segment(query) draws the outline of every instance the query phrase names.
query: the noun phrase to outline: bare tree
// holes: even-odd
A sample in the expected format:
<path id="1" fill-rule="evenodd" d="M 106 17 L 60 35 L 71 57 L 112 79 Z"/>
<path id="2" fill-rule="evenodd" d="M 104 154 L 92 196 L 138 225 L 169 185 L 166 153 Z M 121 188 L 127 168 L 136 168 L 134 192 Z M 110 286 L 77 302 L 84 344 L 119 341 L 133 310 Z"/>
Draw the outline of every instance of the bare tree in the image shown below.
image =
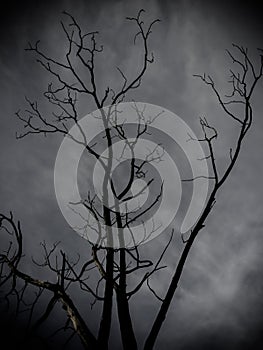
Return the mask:
<path id="1" fill-rule="evenodd" d="M 251 101 L 255 88 L 263 73 L 263 55 L 260 49 L 260 61 L 258 71 L 247 50 L 241 46 L 233 45 L 233 52 L 227 51 L 232 62 L 239 69 L 231 70 L 231 91 L 229 95 L 222 95 L 211 76 L 202 75 L 198 76 L 214 93 L 225 115 L 235 121 L 239 130 L 235 148 L 229 150 L 229 163 L 223 173 L 219 173 L 214 151 L 214 144 L 217 137 L 217 131 L 204 117 L 200 121 L 203 137 L 197 140 L 190 137 L 189 142 L 204 142 L 207 151 L 206 160 L 211 162 L 212 175 L 208 178 L 213 184 L 203 212 L 186 239 L 182 236 L 184 247 L 175 266 L 173 275 L 165 295 L 161 298 L 150 285 L 151 276 L 164 267 L 161 263 L 173 237 L 173 229 L 166 246 L 155 261 L 141 257 L 139 243 L 135 242 L 131 247 L 127 247 L 123 230 L 128 229 L 130 233 L 130 240 L 134 239 L 133 224 L 139 221 L 143 223 L 145 215 L 153 210 L 162 197 L 163 183 L 159 187 L 158 192 L 145 209 L 127 207 L 128 199 L 140 197 L 146 189 L 152 187 L 154 180 L 146 171 L 150 163 L 162 161 L 162 151 L 161 146 L 149 151 L 145 159 L 138 161 L 134 154 L 134 149 L 138 141 L 148 133 L 154 119 L 162 117 L 161 113 L 150 118 L 134 103 L 134 108 L 138 118 L 138 127 L 131 131 L 125 123 L 120 123 L 118 106 L 133 89 L 139 88 L 147 68 L 154 60 L 154 56 L 149 50 L 148 43 L 153 27 L 159 20 L 155 20 L 146 25 L 142 19 L 144 10 L 140 10 L 136 17 L 127 17 L 128 21 L 134 23 L 138 31 L 133 41 L 141 40 L 142 48 L 142 64 L 134 78 L 130 80 L 119 67 L 121 82 L 118 90 L 106 86 L 101 97 L 96 82 L 96 56 L 103 52 L 103 46 L 98 45 L 98 32 L 84 32 L 76 20 L 71 14 L 64 12 L 69 23 L 61 22 L 68 48 L 63 62 L 51 57 L 42 50 L 38 41 L 35 45 L 29 44 L 27 50 L 36 55 L 38 64 L 54 79 L 43 95 L 55 109 L 51 117 L 47 117 L 41 112 L 38 103 L 27 98 L 28 109 L 16 114 L 25 127 L 24 132 L 16 135 L 19 139 L 32 134 L 63 134 L 82 146 L 86 152 L 97 160 L 104 171 L 102 187 L 102 201 L 89 189 L 80 202 L 71 203 L 72 209 L 77 215 L 81 215 L 84 222 L 83 237 L 87 231 L 93 231 L 96 238 L 95 242 L 90 242 L 90 259 L 79 257 L 74 260 L 61 250 L 58 252 L 57 242 L 50 248 L 43 242 L 43 261 L 33 261 L 38 268 L 47 268 L 54 277 L 47 280 L 39 279 L 24 272 L 22 267 L 23 249 L 23 236 L 20 222 L 15 220 L 12 212 L 8 215 L 0 214 L 0 222 L 1 230 L 12 237 L 10 243 L 0 256 L 1 272 L 1 286 L 4 291 L 4 299 L 8 304 L 11 297 L 16 300 L 16 313 L 27 310 L 29 317 L 29 327 L 36 329 L 47 319 L 57 304 L 61 303 L 66 316 L 65 325 L 56 332 L 67 329 L 72 332 L 68 340 L 77 333 L 85 349 L 107 349 L 110 338 L 114 296 L 116 298 L 117 310 L 123 349 L 137 349 L 137 342 L 130 312 L 130 298 L 139 292 L 145 283 L 161 304 L 145 342 L 144 349 L 148 350 L 153 348 L 172 301 L 183 271 L 188 255 L 197 236 L 204 226 L 207 218 L 216 202 L 217 194 L 229 176 L 238 159 L 244 139 L 252 124 L 253 111 Z M 78 106 L 79 99 L 89 97 L 99 111 L 99 119 L 103 126 L 103 132 L 99 141 L 104 143 L 109 152 L 106 157 L 101 157 L 95 143 L 91 144 L 87 141 L 79 119 Z M 72 296 L 75 289 L 94 297 L 94 302 L 102 302 L 102 312 L 97 335 L 90 330 L 89 316 L 83 316 Z M 112 177 L 114 153 L 113 144 L 115 138 L 124 142 L 119 161 L 126 161 L 128 165 L 128 170 L 121 187 Z M 33 324 L 33 315 L 40 298 L 44 294 L 49 297 L 46 309 Z M 145 179 L 146 186 L 136 193 L 130 193 L 135 179 Z M 137 284 L 130 285 L 129 277 L 140 270 L 145 271 Z M 92 270 L 96 273 L 97 283 L 90 284 L 88 278 Z M 142 232 L 143 241 L 156 230 L 154 221 L 150 232 Z M 80 136 L 77 140 L 71 132 L 72 125 L 78 128 Z M 118 249 L 114 244 L 113 226 L 117 228 Z M 127 160 L 124 155 L 127 150 L 132 156 Z M 27 292 L 30 296 L 30 302 L 26 301 Z M 184 181 L 197 181 L 196 177 Z M 242 106 L 237 113 L 236 105 Z"/>

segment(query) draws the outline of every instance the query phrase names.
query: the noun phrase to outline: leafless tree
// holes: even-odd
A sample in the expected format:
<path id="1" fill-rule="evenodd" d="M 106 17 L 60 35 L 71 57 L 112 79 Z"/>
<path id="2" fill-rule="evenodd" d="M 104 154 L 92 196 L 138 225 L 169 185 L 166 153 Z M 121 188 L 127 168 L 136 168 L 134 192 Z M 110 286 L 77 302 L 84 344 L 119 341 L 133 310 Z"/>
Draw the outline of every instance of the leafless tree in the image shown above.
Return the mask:
<path id="1" fill-rule="evenodd" d="M 235 148 L 229 150 L 229 164 L 223 172 L 219 173 L 214 151 L 214 146 L 217 136 L 217 131 L 204 117 L 200 120 L 202 136 L 199 140 L 189 139 L 189 142 L 203 142 L 207 151 L 206 159 L 211 163 L 211 177 L 212 187 L 202 214 L 186 238 L 182 235 L 184 247 L 174 267 L 174 272 L 165 295 L 161 298 L 150 285 L 151 276 L 163 268 L 162 259 L 170 245 L 173 235 L 173 230 L 166 246 L 155 261 L 141 257 L 139 243 L 130 248 L 124 245 L 123 229 L 128 228 L 133 238 L 132 223 L 143 219 L 145 214 L 157 205 L 162 195 L 162 184 L 159 192 L 146 209 L 141 211 L 136 208 L 122 213 L 119 207 L 132 197 L 140 196 L 145 188 L 136 194 L 130 192 L 134 180 L 143 177 L 146 181 L 146 188 L 152 186 L 153 178 L 147 177 L 147 166 L 152 162 L 161 161 L 162 153 L 158 148 L 151 150 L 144 160 L 138 161 L 134 156 L 134 148 L 139 139 L 148 132 L 153 119 L 147 119 L 142 111 L 134 105 L 139 120 L 137 129 L 133 131 L 133 142 L 130 141 L 125 124 L 118 122 L 118 104 L 125 100 L 126 95 L 134 89 L 139 88 L 148 65 L 154 62 L 154 57 L 148 46 L 153 27 L 159 20 L 154 20 L 147 25 L 142 19 L 144 11 L 140 10 L 136 17 L 127 17 L 127 21 L 133 22 L 138 30 L 133 42 L 142 41 L 142 64 L 134 78 L 130 80 L 119 67 L 121 82 L 118 90 L 107 86 L 101 97 L 96 82 L 96 57 L 103 52 L 103 46 L 98 45 L 98 32 L 84 32 L 76 20 L 71 14 L 64 12 L 68 22 L 61 22 L 68 46 L 63 62 L 51 57 L 42 50 L 38 41 L 35 45 L 29 44 L 27 50 L 36 55 L 38 63 L 53 79 L 44 93 L 45 98 L 55 109 L 51 117 L 44 116 L 37 102 L 26 99 L 28 107 L 22 114 L 19 110 L 16 114 L 24 126 L 24 132 L 16 135 L 18 139 L 33 134 L 62 134 L 83 145 L 84 149 L 98 161 L 104 170 L 104 175 L 102 187 L 103 201 L 99 201 L 97 196 L 88 191 L 86 197 L 78 203 L 70 203 L 78 215 L 78 205 L 85 209 L 87 214 L 85 230 L 94 230 L 98 242 L 90 243 L 91 255 L 87 260 L 80 257 L 74 260 L 59 248 L 57 242 L 50 248 L 43 242 L 43 261 L 32 261 L 39 268 L 47 268 L 54 277 L 47 280 L 37 278 L 23 271 L 23 235 L 20 221 L 16 221 L 11 211 L 9 215 L 0 214 L 0 225 L 2 233 L 10 236 L 10 243 L 0 256 L 1 286 L 4 292 L 4 301 L 8 304 L 12 297 L 16 302 L 16 312 L 28 311 L 29 325 L 33 330 L 40 326 L 49 316 L 57 304 L 61 303 L 66 316 L 65 325 L 55 332 L 67 329 L 72 331 L 68 341 L 76 334 L 86 349 L 107 349 L 110 337 L 113 306 L 113 298 L 116 298 L 117 310 L 123 349 L 137 349 L 137 343 L 130 312 L 130 298 L 139 292 L 145 283 L 161 305 L 146 338 L 144 348 L 148 350 L 153 348 L 172 301 L 183 271 L 190 250 L 198 234 L 205 225 L 207 218 L 216 202 L 217 194 L 228 178 L 238 159 L 244 139 L 252 124 L 253 111 L 251 101 L 256 86 L 263 74 L 263 50 L 259 50 L 259 69 L 252 60 L 247 49 L 233 44 L 233 51 L 226 51 L 236 69 L 230 70 L 231 76 L 230 80 L 231 90 L 229 95 L 222 95 L 211 75 L 197 75 L 214 93 L 225 115 L 235 121 L 239 132 Z M 83 96 L 91 99 L 100 113 L 100 120 L 103 126 L 103 139 L 108 150 L 108 157 L 102 158 L 94 145 L 89 144 L 79 122 L 78 101 Z M 111 177 L 113 162 L 113 138 L 124 141 L 123 155 L 126 148 L 132 155 L 129 162 L 129 169 L 125 185 L 121 190 Z M 92 332 L 89 325 L 89 315 L 82 315 L 72 294 L 74 288 L 93 297 L 95 302 L 102 302 L 102 312 L 97 335 Z M 46 309 L 34 323 L 33 315 L 39 301 L 43 294 L 49 297 Z M 141 270 L 145 271 L 136 285 L 130 285 L 128 277 Z M 118 229 L 119 249 L 114 248 L 112 230 L 113 225 Z M 81 139 L 75 139 L 70 133 L 72 124 L 79 128 Z M 97 272 L 97 283 L 91 285 L 88 278 L 92 270 Z M 113 194 L 114 204 L 110 205 L 109 190 Z M 155 231 L 154 222 L 151 232 L 144 232 L 145 238 Z M 196 177 L 184 181 L 196 181 Z M 30 302 L 25 298 L 30 293 Z M 237 113 L 236 104 L 241 107 Z M 162 117 L 157 115 L 152 118 Z"/>

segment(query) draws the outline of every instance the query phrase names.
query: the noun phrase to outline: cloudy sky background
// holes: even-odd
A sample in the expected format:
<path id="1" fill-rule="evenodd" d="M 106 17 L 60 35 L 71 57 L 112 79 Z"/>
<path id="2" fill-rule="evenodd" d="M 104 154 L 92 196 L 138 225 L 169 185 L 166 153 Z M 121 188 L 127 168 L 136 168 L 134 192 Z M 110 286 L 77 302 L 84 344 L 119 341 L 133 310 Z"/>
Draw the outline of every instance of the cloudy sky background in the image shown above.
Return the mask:
<path id="1" fill-rule="evenodd" d="M 23 1 L 23 5 L 15 2 L 1 11 L 0 91 L 1 107 L 0 129 L 1 157 L 0 189 L 1 197 L 0 210 L 6 214 L 11 209 L 21 221 L 24 231 L 25 249 L 28 256 L 40 254 L 39 243 L 45 239 L 49 245 L 61 239 L 63 249 L 84 255 L 87 249 L 81 238 L 71 231 L 61 214 L 56 202 L 53 184 L 53 169 L 57 150 L 61 141 L 61 136 L 43 137 L 30 137 L 19 141 L 15 140 L 15 132 L 21 130 L 22 126 L 13 114 L 18 110 L 25 108 L 24 96 L 39 100 L 49 81 L 47 74 L 36 65 L 33 55 L 24 51 L 28 41 L 33 42 L 40 38 L 43 48 L 60 58 L 65 51 L 64 39 L 59 22 L 62 18 L 61 11 L 70 11 L 88 31 L 100 30 L 100 40 L 106 49 L 99 62 L 97 82 L 101 90 L 110 83 L 116 84 L 120 81 L 115 68 L 119 65 L 130 77 L 137 69 L 139 46 L 133 47 L 134 27 L 125 21 L 125 17 L 133 15 L 142 7 L 147 10 L 146 19 L 160 18 L 162 22 L 156 26 L 150 45 L 155 57 L 155 63 L 149 67 L 141 88 L 128 97 L 162 106 L 174 112 L 186 121 L 198 135 L 199 130 L 198 117 L 204 114 L 218 130 L 219 138 L 216 144 L 216 156 L 221 167 L 226 163 L 229 147 L 233 146 L 237 132 L 236 125 L 222 113 L 209 89 L 198 80 L 192 78 L 193 74 L 206 72 L 211 74 L 222 89 L 226 89 L 230 62 L 224 51 L 234 43 L 248 47 L 254 56 L 257 47 L 263 47 L 262 33 L 263 25 L 257 3 L 226 2 L 190 1 L 68 1 L 50 2 Z M 155 348 L 180 349 L 248 349 L 259 344 L 262 331 L 263 255 L 262 219 L 263 207 L 262 201 L 263 193 L 262 178 L 263 174 L 262 155 L 263 113 L 262 96 L 262 81 L 254 96 L 254 124 L 245 141 L 238 163 L 218 197 L 217 203 L 194 247 L 186 266 L 182 280 Z M 132 313 L 138 338 L 142 342 L 157 310 L 158 301 L 148 296 L 148 289 L 144 289 L 134 299 Z M 176 237 L 165 259 L 168 269 L 153 278 L 152 284 L 160 293 L 164 292 L 182 246 L 180 237 Z M 146 255 L 155 256 L 166 243 L 169 237 L 165 234 L 142 248 Z M 114 350 L 119 347 L 118 328 L 114 322 L 112 342 Z M 95 106 L 89 103 L 82 106 L 83 115 L 93 110 Z M 98 308 L 92 314 L 92 327 L 96 328 Z"/>

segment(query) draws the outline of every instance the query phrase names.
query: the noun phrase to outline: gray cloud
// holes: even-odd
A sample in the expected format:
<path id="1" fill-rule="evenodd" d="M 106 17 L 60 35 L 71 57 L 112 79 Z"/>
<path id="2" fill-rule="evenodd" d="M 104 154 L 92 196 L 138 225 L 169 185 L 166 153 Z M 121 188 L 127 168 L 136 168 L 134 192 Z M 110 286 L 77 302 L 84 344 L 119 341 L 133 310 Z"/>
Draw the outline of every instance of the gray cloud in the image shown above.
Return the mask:
<path id="1" fill-rule="evenodd" d="M 216 152 L 220 167 L 225 167 L 229 149 L 233 144 L 237 127 L 223 115 L 209 90 L 191 76 L 195 73 L 209 72 L 224 90 L 230 61 L 226 59 L 224 49 L 230 47 L 232 42 L 248 46 L 253 50 L 262 44 L 260 33 L 262 26 L 256 6 L 222 2 L 164 1 L 128 1 L 90 2 L 68 0 L 36 5 L 29 2 L 27 6 L 7 10 L 2 26 L 0 66 L 1 82 L 1 129 L 0 148 L 1 170 L 0 177 L 1 209 L 5 212 L 12 209 L 21 221 L 25 232 L 26 254 L 40 256 L 39 242 L 45 239 L 50 244 L 60 239 L 64 250 L 85 256 L 87 248 L 76 234 L 71 232 L 58 209 L 53 188 L 53 168 L 57 150 L 61 141 L 60 137 L 31 137 L 16 142 L 14 133 L 22 128 L 13 115 L 15 111 L 25 106 L 24 94 L 38 100 L 48 81 L 47 75 L 37 67 L 32 58 L 24 49 L 28 42 L 40 38 L 44 46 L 57 56 L 65 49 L 59 25 L 62 9 L 70 10 L 88 29 L 99 29 L 106 49 L 97 72 L 101 92 L 109 82 L 116 86 L 121 81 L 114 67 L 119 66 L 131 77 L 137 66 L 139 48 L 132 43 L 132 27 L 123 21 L 126 15 L 132 15 L 141 7 L 147 8 L 147 18 L 161 17 L 162 21 L 156 28 L 150 42 L 156 59 L 146 75 L 141 88 L 128 97 L 162 106 L 178 114 L 198 133 L 198 116 L 205 115 L 219 130 Z M 188 260 L 183 278 L 161 334 L 157 348 L 177 349 L 247 349 L 260 340 L 259 333 L 262 329 L 262 210 L 263 188 L 261 184 L 263 171 L 262 158 L 262 83 L 255 96 L 254 125 L 245 143 L 237 166 L 219 196 L 217 203 Z M 142 342 L 157 310 L 156 299 L 147 296 L 148 291 L 144 288 L 132 304 L 136 330 Z M 176 237 L 165 259 L 168 268 L 153 279 L 152 283 L 160 294 L 164 293 L 182 246 L 180 237 Z M 165 233 L 141 249 L 148 256 L 156 256 L 169 238 Z M 114 348 L 118 348 L 118 327 L 115 319 L 112 340 Z M 89 102 L 81 104 L 81 114 L 85 114 L 94 108 Z M 95 307 L 92 323 L 95 329 L 99 307 Z M 43 111 L 51 112 L 43 102 Z M 24 267 L 30 270 L 30 265 Z"/>

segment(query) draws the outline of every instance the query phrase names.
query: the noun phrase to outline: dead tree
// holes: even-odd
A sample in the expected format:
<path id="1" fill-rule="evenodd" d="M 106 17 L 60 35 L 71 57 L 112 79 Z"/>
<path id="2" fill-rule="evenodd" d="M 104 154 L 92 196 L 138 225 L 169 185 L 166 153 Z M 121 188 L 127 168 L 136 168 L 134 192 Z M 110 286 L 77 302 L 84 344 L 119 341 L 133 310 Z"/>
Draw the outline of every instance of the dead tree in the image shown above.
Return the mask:
<path id="1" fill-rule="evenodd" d="M 80 258 L 73 260 L 62 251 L 57 253 L 58 243 L 49 249 L 45 243 L 42 244 L 44 252 L 43 261 L 33 261 L 39 268 L 46 267 L 55 277 L 55 282 L 41 280 L 23 272 L 21 261 L 23 257 L 23 240 L 20 222 L 16 222 L 12 213 L 0 215 L 1 230 L 13 238 L 10 243 L 0 256 L 1 272 L 1 287 L 5 289 L 5 301 L 9 303 L 10 298 L 15 298 L 17 303 L 16 312 L 19 313 L 23 307 L 28 309 L 30 325 L 33 317 L 34 310 L 43 292 L 49 293 L 49 301 L 45 311 L 32 327 L 36 329 L 48 318 L 57 303 L 61 303 L 67 316 L 65 324 L 61 329 L 72 329 L 72 335 L 77 334 L 86 349 L 107 349 L 111 330 L 113 297 L 116 297 L 117 310 L 123 349 L 138 349 L 129 307 L 130 298 L 138 292 L 145 283 L 161 304 L 145 343 L 144 350 L 152 350 L 171 304 L 191 248 L 198 234 L 205 225 L 206 220 L 216 202 L 217 194 L 229 176 L 238 159 L 244 139 L 252 124 L 252 110 L 251 99 L 257 84 L 263 73 L 263 57 L 260 49 L 260 62 L 258 71 L 248 54 L 248 50 L 240 46 L 233 46 L 236 53 L 228 52 L 233 64 L 240 69 L 231 72 L 231 93 L 223 97 L 212 77 L 204 75 L 198 76 L 214 93 L 225 115 L 237 123 L 239 130 L 236 147 L 229 152 L 229 164 L 222 174 L 219 174 L 214 151 L 214 144 L 217 137 L 217 131 L 204 117 L 200 121 L 203 136 L 198 141 L 205 144 L 208 152 L 206 157 L 211 163 L 212 174 L 209 178 L 213 183 L 206 205 L 199 219 L 186 240 L 183 236 L 184 248 L 174 268 L 174 273 L 166 293 L 162 298 L 152 289 L 149 282 L 152 275 L 163 268 L 161 261 L 173 237 L 173 231 L 164 249 L 156 261 L 141 257 L 139 244 L 129 249 L 122 244 L 116 250 L 113 245 L 112 227 L 116 225 L 120 242 L 123 240 L 123 229 L 128 228 L 132 232 L 132 224 L 140 219 L 158 203 L 163 192 L 160 185 L 159 193 L 145 210 L 120 212 L 120 205 L 130 198 L 130 190 L 135 179 L 146 178 L 147 187 L 151 186 L 154 179 L 147 178 L 145 169 L 150 162 L 161 161 L 162 154 L 155 149 L 150 151 L 145 159 L 139 162 L 132 156 L 129 162 L 129 170 L 125 185 L 120 191 L 111 177 L 113 162 L 113 143 L 114 138 L 124 141 L 125 147 L 133 154 L 135 145 L 148 131 L 152 120 L 146 122 L 142 111 L 137 110 L 139 122 L 133 136 L 133 142 L 129 141 L 125 124 L 118 123 L 118 113 L 116 106 L 123 101 L 129 92 L 140 87 L 144 75 L 149 64 L 155 60 L 148 47 L 149 38 L 156 20 L 147 25 L 142 20 L 144 10 L 140 10 L 136 17 L 126 17 L 139 29 L 133 41 L 142 40 L 143 60 L 136 76 L 130 81 L 122 70 L 118 68 L 122 81 L 118 92 L 108 86 L 100 97 L 96 80 L 96 58 L 103 50 L 103 46 L 98 45 L 97 32 L 84 33 L 74 17 L 68 13 L 63 13 L 69 21 L 68 25 L 61 21 L 68 47 L 64 61 L 58 61 L 42 51 L 39 41 L 34 45 L 29 44 L 27 50 L 37 56 L 37 61 L 51 76 L 56 83 L 50 83 L 44 95 L 47 100 L 56 110 L 50 118 L 43 115 L 37 102 L 26 99 L 28 106 L 24 113 L 17 112 L 17 116 L 24 125 L 24 133 L 16 135 L 19 139 L 32 134 L 41 134 L 45 135 L 56 133 L 72 137 L 75 142 L 81 143 L 87 152 L 99 161 L 104 170 L 104 175 L 102 187 L 103 201 L 99 202 L 97 197 L 88 191 L 86 197 L 79 203 L 71 203 L 76 211 L 78 205 L 82 206 L 93 219 L 93 224 L 86 220 L 86 229 L 95 231 L 98 238 L 97 243 L 91 243 L 91 257 L 80 264 Z M 95 146 L 86 142 L 84 133 L 79 124 L 78 101 L 82 96 L 89 98 L 100 112 L 100 119 L 104 131 L 103 138 L 108 150 L 108 157 L 102 159 Z M 71 294 L 72 286 L 78 286 L 81 292 L 88 293 L 97 301 L 102 303 L 102 312 L 97 335 L 90 330 L 88 317 L 83 316 Z M 131 287 L 127 278 L 137 271 L 146 270 L 138 284 Z M 97 284 L 91 286 L 88 282 L 88 276 L 92 269 L 98 272 Z M 72 124 L 79 128 L 82 139 L 75 140 L 69 131 Z M 34 298 L 26 304 L 25 295 L 32 286 L 37 290 Z M 232 107 L 240 104 L 243 112 L 238 115 Z M 114 195 L 114 205 L 110 205 L 109 190 Z M 79 66 L 84 69 L 87 75 L 80 74 Z M 131 196 L 140 196 L 144 189 Z M 196 181 L 193 177 L 184 181 Z M 105 105 L 110 106 L 105 114 Z M 104 245 L 100 243 L 106 240 L 108 244 Z M 190 138 L 189 142 L 197 141 Z"/>

